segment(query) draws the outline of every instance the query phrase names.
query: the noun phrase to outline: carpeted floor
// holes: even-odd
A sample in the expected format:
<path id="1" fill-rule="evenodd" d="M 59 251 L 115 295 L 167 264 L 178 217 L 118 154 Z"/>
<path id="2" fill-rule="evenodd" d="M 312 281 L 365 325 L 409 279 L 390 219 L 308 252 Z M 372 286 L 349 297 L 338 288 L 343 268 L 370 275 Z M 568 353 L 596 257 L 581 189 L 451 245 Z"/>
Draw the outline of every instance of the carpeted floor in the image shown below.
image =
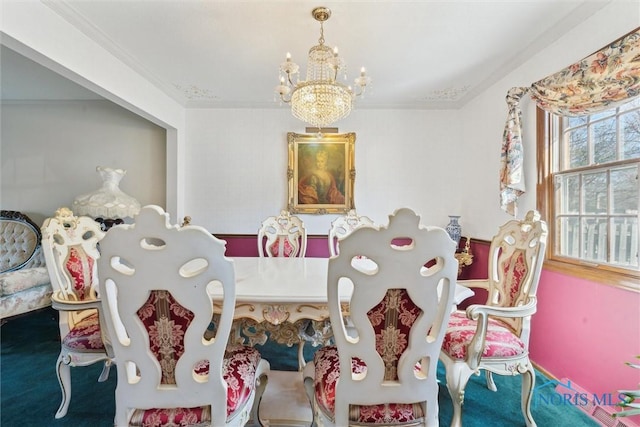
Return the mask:
<path id="1" fill-rule="evenodd" d="M 116 383 L 115 371 L 111 372 L 107 382 L 97 383 L 102 365 L 72 368 L 72 399 L 67 416 L 59 420 L 53 419 L 60 402 L 60 391 L 55 372 L 55 365 L 59 349 L 57 314 L 53 309 L 46 309 L 8 320 L 1 328 L 0 388 L 1 398 L 0 424 L 4 427 L 39 427 L 48 426 L 91 427 L 113 426 L 114 394 Z M 472 378 L 467 387 L 463 419 L 465 427 L 508 427 L 525 426 L 520 409 L 520 378 L 495 376 L 498 392 L 488 391 L 484 384 L 484 376 Z M 554 399 L 548 398 L 548 393 L 555 393 L 553 387 L 536 388 L 532 409 L 538 427 L 582 427 L 599 425 L 576 407 L 566 404 L 553 405 Z M 272 369 L 293 370 L 297 369 L 296 349 L 268 343 L 264 346 L 258 346 L 264 357 L 270 361 Z M 445 386 L 440 386 L 440 421 L 442 426 L 448 426 L 451 419 L 451 402 Z M 536 380 L 536 387 L 548 383 L 549 379 L 538 373 Z M 305 353 L 310 360 L 314 349 L 307 345 Z M 441 366 L 437 374 L 444 385 L 444 373 Z"/>

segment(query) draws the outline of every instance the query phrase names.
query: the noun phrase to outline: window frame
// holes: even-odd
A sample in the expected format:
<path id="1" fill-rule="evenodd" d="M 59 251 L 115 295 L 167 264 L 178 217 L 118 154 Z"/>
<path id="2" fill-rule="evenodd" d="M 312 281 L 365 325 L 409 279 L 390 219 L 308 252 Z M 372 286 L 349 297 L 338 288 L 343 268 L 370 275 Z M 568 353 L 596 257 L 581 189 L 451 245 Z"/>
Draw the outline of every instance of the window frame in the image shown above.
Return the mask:
<path id="1" fill-rule="evenodd" d="M 640 272 L 616 267 L 611 265 L 600 265 L 595 263 L 555 254 L 556 237 L 555 208 L 555 195 L 552 171 L 554 156 L 552 144 L 553 132 L 551 125 L 551 114 L 536 106 L 537 173 L 536 196 L 537 202 L 537 208 L 547 220 L 549 235 L 544 265 L 545 269 L 621 288 L 640 292 Z"/>

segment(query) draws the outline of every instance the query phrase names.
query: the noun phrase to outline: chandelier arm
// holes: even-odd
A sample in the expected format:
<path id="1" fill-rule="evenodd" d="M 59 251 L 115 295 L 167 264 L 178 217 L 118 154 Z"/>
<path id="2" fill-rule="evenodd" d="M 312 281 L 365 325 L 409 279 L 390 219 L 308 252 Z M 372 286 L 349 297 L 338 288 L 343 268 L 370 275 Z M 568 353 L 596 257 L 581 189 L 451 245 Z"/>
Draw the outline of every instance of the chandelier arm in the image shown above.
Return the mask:
<path id="1" fill-rule="evenodd" d="M 281 101 L 287 104 L 290 104 L 291 102 L 291 94 L 290 92 L 288 98 L 286 95 L 282 94 L 280 94 L 280 97 Z"/>
<path id="2" fill-rule="evenodd" d="M 287 80 L 289 84 L 290 87 L 293 88 L 295 87 L 295 85 L 292 80 L 291 78 L 291 74 L 290 72 L 286 72 L 287 76 Z"/>

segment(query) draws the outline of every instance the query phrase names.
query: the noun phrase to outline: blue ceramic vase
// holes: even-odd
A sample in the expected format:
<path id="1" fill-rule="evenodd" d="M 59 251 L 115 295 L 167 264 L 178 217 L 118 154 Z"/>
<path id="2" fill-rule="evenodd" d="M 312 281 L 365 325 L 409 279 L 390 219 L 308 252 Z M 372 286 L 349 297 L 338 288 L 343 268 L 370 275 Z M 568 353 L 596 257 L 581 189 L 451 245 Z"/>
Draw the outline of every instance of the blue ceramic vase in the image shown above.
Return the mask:
<path id="1" fill-rule="evenodd" d="M 456 245 L 458 245 L 460 241 L 461 237 L 461 227 L 458 221 L 461 216 L 457 216 L 449 215 L 450 222 L 446 225 L 445 229 L 451 238 L 451 239 L 455 241 Z"/>

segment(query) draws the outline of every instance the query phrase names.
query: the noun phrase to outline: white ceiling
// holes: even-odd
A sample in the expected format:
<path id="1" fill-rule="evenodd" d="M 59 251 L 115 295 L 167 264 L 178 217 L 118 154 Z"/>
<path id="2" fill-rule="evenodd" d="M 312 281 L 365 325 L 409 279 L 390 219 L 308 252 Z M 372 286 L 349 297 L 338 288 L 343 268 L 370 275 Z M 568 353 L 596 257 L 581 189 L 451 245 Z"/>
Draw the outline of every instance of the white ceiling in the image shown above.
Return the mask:
<path id="1" fill-rule="evenodd" d="M 273 90 L 278 81 L 278 67 L 288 51 L 301 67 L 301 75 L 306 72 L 307 50 L 319 40 L 319 25 L 310 14 L 313 7 L 326 6 L 333 11 L 324 27 L 326 45 L 337 46 L 347 65 L 350 85 L 362 65 L 374 81 L 370 91 L 358 103 L 358 108 L 458 108 L 611 0 L 394 1 L 224 0 L 220 1 L 190 0 L 175 1 L 127 0 L 67 0 L 46 3 L 63 17 L 186 107 L 242 107 L 261 108 L 278 107 Z M 0 55 L 2 99 L 88 99 L 96 96 L 3 46 Z"/>

